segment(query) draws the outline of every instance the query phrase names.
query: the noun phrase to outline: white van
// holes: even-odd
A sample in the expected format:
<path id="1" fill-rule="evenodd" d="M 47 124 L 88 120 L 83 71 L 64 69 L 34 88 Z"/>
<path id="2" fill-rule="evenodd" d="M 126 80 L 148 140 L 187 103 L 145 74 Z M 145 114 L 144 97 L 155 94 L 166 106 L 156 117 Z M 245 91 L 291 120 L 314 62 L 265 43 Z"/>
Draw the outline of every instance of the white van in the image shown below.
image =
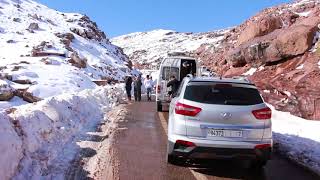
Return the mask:
<path id="1" fill-rule="evenodd" d="M 190 74 L 197 76 L 199 75 L 199 69 L 197 60 L 193 58 L 189 57 L 182 57 L 178 56 L 180 57 L 169 57 L 164 59 L 161 63 L 159 71 L 159 76 L 157 82 L 156 91 L 156 95 L 157 111 L 163 111 L 163 107 L 165 106 L 169 106 L 170 102 L 170 97 L 168 93 L 171 89 L 167 88 L 167 84 L 169 81 L 171 76 L 174 75 L 179 82 L 181 82 L 183 78 Z"/>

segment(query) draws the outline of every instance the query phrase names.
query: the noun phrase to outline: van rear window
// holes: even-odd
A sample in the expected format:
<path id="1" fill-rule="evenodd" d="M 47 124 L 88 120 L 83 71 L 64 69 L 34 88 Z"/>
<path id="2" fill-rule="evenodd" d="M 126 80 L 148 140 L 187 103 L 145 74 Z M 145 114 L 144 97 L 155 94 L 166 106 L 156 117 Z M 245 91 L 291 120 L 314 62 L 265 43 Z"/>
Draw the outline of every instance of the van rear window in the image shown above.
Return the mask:
<path id="1" fill-rule="evenodd" d="M 257 89 L 244 86 L 245 85 L 234 85 L 230 83 L 223 84 L 215 83 L 210 84 L 206 83 L 207 84 L 197 84 L 193 85 L 191 84 L 187 86 L 185 91 L 184 98 L 188 100 L 197 102 L 209 104 L 228 105 L 253 105 L 263 103 L 263 101 Z"/>
<path id="2" fill-rule="evenodd" d="M 178 80 L 179 78 L 179 68 L 175 67 L 163 67 L 162 74 L 162 80 L 168 80 L 166 81 L 170 80 L 170 76 L 174 75 Z"/>

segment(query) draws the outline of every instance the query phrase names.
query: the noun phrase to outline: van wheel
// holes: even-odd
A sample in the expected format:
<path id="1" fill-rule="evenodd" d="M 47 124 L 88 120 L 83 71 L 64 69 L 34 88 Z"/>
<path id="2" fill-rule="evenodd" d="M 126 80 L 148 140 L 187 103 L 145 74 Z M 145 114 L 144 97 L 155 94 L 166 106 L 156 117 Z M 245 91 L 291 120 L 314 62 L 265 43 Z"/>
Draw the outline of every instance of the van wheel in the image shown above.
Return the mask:
<path id="1" fill-rule="evenodd" d="M 157 110 L 158 112 L 162 112 L 162 106 L 161 102 L 158 101 L 157 104 Z"/>

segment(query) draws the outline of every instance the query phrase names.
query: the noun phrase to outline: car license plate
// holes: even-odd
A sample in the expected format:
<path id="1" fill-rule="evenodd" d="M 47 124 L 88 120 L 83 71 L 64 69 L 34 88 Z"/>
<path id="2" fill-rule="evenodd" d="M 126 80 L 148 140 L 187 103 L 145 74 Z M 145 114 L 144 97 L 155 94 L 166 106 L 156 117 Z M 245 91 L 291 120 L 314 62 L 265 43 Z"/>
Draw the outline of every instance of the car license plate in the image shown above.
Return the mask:
<path id="1" fill-rule="evenodd" d="M 235 130 L 230 130 L 214 129 L 208 129 L 207 134 L 208 136 L 215 137 L 236 137 L 240 138 L 243 137 L 243 131 Z"/>

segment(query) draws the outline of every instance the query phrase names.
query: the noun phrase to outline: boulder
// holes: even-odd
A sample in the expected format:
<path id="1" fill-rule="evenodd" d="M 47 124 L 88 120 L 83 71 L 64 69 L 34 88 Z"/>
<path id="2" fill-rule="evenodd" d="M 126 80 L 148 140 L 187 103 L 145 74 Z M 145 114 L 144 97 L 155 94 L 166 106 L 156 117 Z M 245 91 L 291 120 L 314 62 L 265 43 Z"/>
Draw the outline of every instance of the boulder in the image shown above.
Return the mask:
<path id="1" fill-rule="evenodd" d="M 240 35 L 238 41 L 238 45 L 242 44 L 256 37 L 262 36 L 267 34 L 277 29 L 281 28 L 282 24 L 281 20 L 279 17 L 271 16 L 272 15 L 264 17 L 263 17 L 255 22 L 253 21 L 249 22 L 245 29 L 244 30 Z"/>
<path id="2" fill-rule="evenodd" d="M 313 45 L 314 37 L 318 29 L 316 23 L 312 23 L 309 21 L 303 21 L 290 27 L 285 29 L 277 30 L 262 37 L 258 37 L 251 40 L 241 45 L 234 49 L 229 50 L 226 58 L 229 64 L 234 67 L 242 67 L 247 64 L 258 65 L 276 62 L 282 60 L 286 58 L 294 57 L 302 54 L 309 50 Z"/>
<path id="3" fill-rule="evenodd" d="M 299 25 L 297 26 L 293 26 L 283 31 L 273 43 L 273 47 L 271 48 L 277 48 L 279 52 L 282 57 L 286 57 L 295 56 L 303 53 L 310 49 L 312 47 L 313 41 L 315 34 L 318 29 L 318 28 L 314 26 Z"/>
<path id="4" fill-rule="evenodd" d="M 37 102 L 42 100 L 42 99 L 33 95 L 32 93 L 26 91 L 24 92 L 22 97 L 24 101 L 31 103 Z"/>
<path id="5" fill-rule="evenodd" d="M 79 53 L 73 52 L 70 57 L 69 62 L 70 63 L 74 66 L 80 68 L 86 68 L 87 64 L 87 60 L 86 58 L 82 58 L 77 54 Z"/>
<path id="6" fill-rule="evenodd" d="M 14 23 L 15 22 L 19 22 L 20 24 L 21 20 L 20 18 L 13 18 Z"/>
<path id="7" fill-rule="evenodd" d="M 65 39 L 67 39 L 71 41 L 75 39 L 75 36 L 71 33 L 56 33 L 55 35 L 60 38 Z"/>
<path id="8" fill-rule="evenodd" d="M 25 101 L 31 103 L 37 102 L 42 100 L 42 99 L 33 95 L 32 93 L 28 92 L 28 89 L 19 89 L 15 91 L 14 94 L 14 95 L 19 97 L 23 99 Z"/>
<path id="9" fill-rule="evenodd" d="M 39 26 L 38 23 L 30 23 L 30 24 L 28 28 L 29 31 L 39 30 Z"/>
<path id="10" fill-rule="evenodd" d="M 232 66 L 235 67 L 244 67 L 242 66 L 246 65 L 246 61 L 242 51 L 242 49 L 238 48 L 237 48 L 233 50 L 228 53 L 226 58 L 227 58 L 228 63 Z"/>

